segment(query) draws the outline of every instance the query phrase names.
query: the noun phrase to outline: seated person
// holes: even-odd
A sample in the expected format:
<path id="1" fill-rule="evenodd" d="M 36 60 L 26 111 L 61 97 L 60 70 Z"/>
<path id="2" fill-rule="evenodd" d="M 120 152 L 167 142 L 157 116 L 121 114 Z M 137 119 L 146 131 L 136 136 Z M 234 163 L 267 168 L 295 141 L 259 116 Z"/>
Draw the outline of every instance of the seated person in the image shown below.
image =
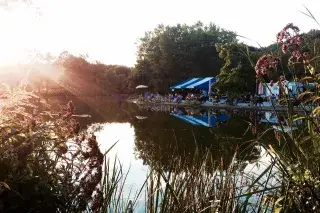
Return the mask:
<path id="1" fill-rule="evenodd" d="M 205 102 L 207 100 L 208 96 L 208 94 L 206 90 L 202 90 L 202 95 L 201 93 L 200 100 L 201 102 Z"/>

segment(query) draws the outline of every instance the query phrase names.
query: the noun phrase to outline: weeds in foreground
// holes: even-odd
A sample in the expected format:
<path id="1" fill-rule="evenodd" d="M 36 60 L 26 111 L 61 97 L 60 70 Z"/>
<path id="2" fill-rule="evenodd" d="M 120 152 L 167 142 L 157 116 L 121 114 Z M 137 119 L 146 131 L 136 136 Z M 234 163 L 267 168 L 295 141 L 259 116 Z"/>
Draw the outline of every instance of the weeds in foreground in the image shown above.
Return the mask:
<path id="1" fill-rule="evenodd" d="M 95 136 L 89 133 L 81 132 L 80 124 L 73 118 L 75 111 L 75 107 L 71 102 L 56 116 L 43 108 L 39 107 L 38 98 L 31 93 L 25 91 L 22 84 L 20 87 L 13 89 L 7 86 L 4 95 L 6 98 L 1 102 L 0 115 L 0 168 L 1 172 L 0 177 L 1 186 L 0 195 L 0 210 L 4 212 L 37 212 L 45 210 L 48 212 L 78 212 L 89 208 L 96 212 L 101 207 L 103 200 L 102 192 L 99 187 L 102 176 L 102 168 L 104 156 L 100 151 Z"/>
<path id="2" fill-rule="evenodd" d="M 292 24 L 288 24 L 282 31 L 277 34 L 277 41 L 282 53 L 289 57 L 287 64 L 283 64 L 280 58 L 281 53 L 262 56 L 258 61 L 255 68 L 258 77 L 261 81 L 267 74 L 272 75 L 272 72 L 279 71 L 285 74 L 284 67 L 287 67 L 289 73 L 292 77 L 294 85 L 296 85 L 297 89 L 303 88 L 305 90 L 297 96 L 290 95 L 294 91 L 285 84 L 283 75 L 278 83 L 280 90 L 281 102 L 286 104 L 288 109 L 286 115 L 286 124 L 280 122 L 280 137 L 276 137 L 279 143 L 278 147 L 269 145 L 268 152 L 273 155 L 277 162 L 277 165 L 282 175 L 282 189 L 280 197 L 275 204 L 277 212 L 318 212 L 320 208 L 320 181 L 319 146 L 320 142 L 319 121 L 319 99 L 319 59 L 320 54 L 319 47 L 319 38 L 315 38 L 312 43 L 306 43 L 298 27 Z M 292 101 L 297 101 L 301 102 L 300 108 L 304 111 L 303 115 L 295 113 Z M 311 13 L 307 8 L 307 15 L 317 22 Z M 289 127 L 289 131 L 284 131 L 285 127 Z M 310 113 L 308 107 L 312 109 Z"/>

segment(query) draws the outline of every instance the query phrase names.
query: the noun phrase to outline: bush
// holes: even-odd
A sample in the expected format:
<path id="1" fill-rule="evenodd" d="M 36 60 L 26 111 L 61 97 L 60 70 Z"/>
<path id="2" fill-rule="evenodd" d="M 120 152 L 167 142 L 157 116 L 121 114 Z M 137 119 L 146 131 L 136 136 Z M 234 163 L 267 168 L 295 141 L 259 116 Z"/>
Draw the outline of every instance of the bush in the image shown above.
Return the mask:
<path id="1" fill-rule="evenodd" d="M 79 123 L 74 119 L 75 107 L 71 101 L 60 113 L 55 113 L 45 110 L 46 106 L 38 102 L 38 98 L 31 93 L 26 92 L 23 85 L 14 89 L 7 86 L 0 110 L 0 171 L 0 206 L 3 212 L 78 212 L 89 209 L 95 212 L 102 206 L 103 198 L 100 186 L 104 156 L 100 151 L 94 135 L 81 130 Z"/>

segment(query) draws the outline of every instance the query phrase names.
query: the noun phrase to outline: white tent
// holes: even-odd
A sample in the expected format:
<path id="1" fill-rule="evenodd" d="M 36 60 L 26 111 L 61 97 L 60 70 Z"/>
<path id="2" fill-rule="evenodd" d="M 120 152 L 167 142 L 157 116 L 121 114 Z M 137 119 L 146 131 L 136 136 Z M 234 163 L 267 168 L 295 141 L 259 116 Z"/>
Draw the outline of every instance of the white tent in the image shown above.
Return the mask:
<path id="1" fill-rule="evenodd" d="M 279 94 L 279 87 L 278 83 L 272 83 L 274 84 L 268 83 L 266 85 L 266 89 L 265 93 L 267 97 L 276 96 L 276 98 Z"/>
<path id="2" fill-rule="evenodd" d="M 278 82 L 272 83 L 267 83 L 265 86 L 265 95 L 269 97 L 273 96 L 277 96 L 276 97 L 280 94 L 280 90 L 279 81 Z M 285 80 L 281 82 L 282 85 L 286 93 L 288 93 L 288 89 L 289 81 Z"/>

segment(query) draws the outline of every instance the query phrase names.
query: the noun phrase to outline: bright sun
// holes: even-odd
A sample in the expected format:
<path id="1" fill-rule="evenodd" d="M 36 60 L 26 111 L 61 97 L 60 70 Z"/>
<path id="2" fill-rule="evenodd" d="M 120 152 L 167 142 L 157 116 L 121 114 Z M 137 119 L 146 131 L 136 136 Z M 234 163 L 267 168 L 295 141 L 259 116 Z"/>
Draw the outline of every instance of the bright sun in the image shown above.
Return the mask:
<path id="1" fill-rule="evenodd" d="M 35 43 L 40 42 L 39 39 L 33 36 L 39 28 L 39 23 L 35 14 L 26 7 L 28 6 L 22 4 L 9 10 L 0 8 L 0 26 L 1 30 L 0 41 L 0 65 L 15 64 L 19 62 L 26 63 L 30 60 L 32 54 L 31 54 Z"/>

